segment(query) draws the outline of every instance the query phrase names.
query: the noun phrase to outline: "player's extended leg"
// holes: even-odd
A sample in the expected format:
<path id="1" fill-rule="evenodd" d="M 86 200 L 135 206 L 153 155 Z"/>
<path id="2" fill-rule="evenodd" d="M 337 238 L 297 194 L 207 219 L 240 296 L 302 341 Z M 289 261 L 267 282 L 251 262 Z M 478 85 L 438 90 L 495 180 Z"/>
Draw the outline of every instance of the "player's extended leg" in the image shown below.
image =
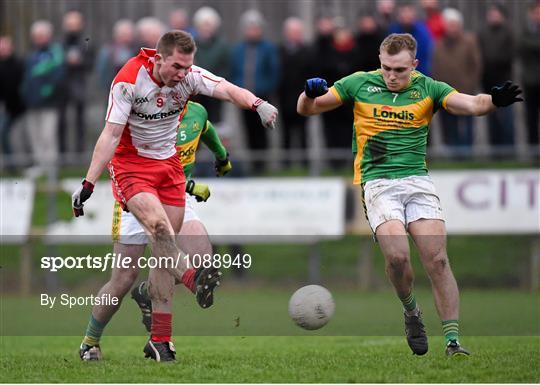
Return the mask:
<path id="1" fill-rule="evenodd" d="M 430 279 L 435 303 L 439 316 L 442 321 L 445 340 L 447 347 L 447 354 L 452 355 L 461 354 L 465 355 L 469 354 L 466 350 L 460 347 L 458 339 L 459 335 L 459 292 L 457 284 L 449 263 L 446 248 L 446 231 L 444 221 L 435 219 L 420 219 L 409 224 L 409 231 L 419 251 L 421 260 L 426 271 Z"/>
<path id="2" fill-rule="evenodd" d="M 376 236 L 384 256 L 385 256 L 386 270 L 387 275 L 395 288 L 397 294 L 404 306 L 405 328 L 408 344 L 414 354 L 421 355 L 425 354 L 428 349 L 428 342 L 420 312 L 417 306 L 413 291 L 414 273 L 410 261 L 410 252 L 407 234 L 403 223 L 399 220 L 390 220 L 376 227 Z"/>
<path id="3" fill-rule="evenodd" d="M 192 219 L 184 222 L 177 238 L 187 256 L 191 257 L 195 254 L 204 255 L 212 255 L 212 246 L 207 233 L 206 229 L 201 221 L 197 219 Z M 206 269 L 200 269 L 196 271 L 195 280 L 196 288 L 198 304 L 205 308 L 210 307 L 213 303 L 213 291 L 215 287 L 220 285 L 221 273 L 217 269 L 210 268 Z M 132 290 L 132 297 L 137 303 L 140 308 L 143 315 L 143 323 L 149 333 L 151 329 L 151 313 L 147 310 L 152 308 L 150 297 L 147 288 L 147 281 L 144 281 Z M 181 282 L 175 279 L 175 284 L 180 284 Z M 192 265 L 194 260 L 191 260 Z"/>
<path id="4" fill-rule="evenodd" d="M 167 206 L 167 212 L 157 196 L 146 192 L 141 192 L 133 196 L 127 203 L 128 208 L 150 236 L 152 252 L 153 257 L 157 259 L 158 267 L 149 269 L 148 290 L 152 303 L 151 337 L 144 349 L 145 355 L 159 362 L 175 361 L 175 349 L 171 341 L 172 329 L 172 311 L 175 277 L 184 282 L 191 282 L 193 286 L 195 271 L 188 268 L 182 258 L 178 259 L 181 255 L 175 241 L 175 236 L 183 219 L 184 208 L 179 206 Z M 171 258 L 178 263 L 175 268 L 169 264 Z"/>
<path id="5" fill-rule="evenodd" d="M 86 361 L 101 360 L 101 352 L 99 344 L 101 336 L 105 327 L 119 308 L 123 298 L 133 285 L 139 275 L 138 260 L 144 253 L 144 245 L 127 245 L 116 243 L 114 245 L 114 252 L 118 258 L 131 258 L 131 265 L 127 268 L 113 268 L 110 279 L 99 291 L 98 297 L 108 293 L 112 297 L 118 298 L 118 305 L 96 305 L 93 307 L 91 317 L 83 340 L 79 352 L 81 359 Z"/>
<path id="6" fill-rule="evenodd" d="M 191 257 L 197 253 L 204 258 L 213 258 L 212 253 L 213 249 L 205 227 L 200 220 L 195 218 L 185 221 L 179 234 L 179 239 L 183 249 Z M 213 293 L 215 288 L 220 285 L 222 272 L 212 265 L 207 268 L 197 266 L 195 278 L 195 292 L 198 304 L 203 308 L 207 308 L 213 305 Z M 194 261 L 192 257 L 191 261 L 192 265 Z"/>

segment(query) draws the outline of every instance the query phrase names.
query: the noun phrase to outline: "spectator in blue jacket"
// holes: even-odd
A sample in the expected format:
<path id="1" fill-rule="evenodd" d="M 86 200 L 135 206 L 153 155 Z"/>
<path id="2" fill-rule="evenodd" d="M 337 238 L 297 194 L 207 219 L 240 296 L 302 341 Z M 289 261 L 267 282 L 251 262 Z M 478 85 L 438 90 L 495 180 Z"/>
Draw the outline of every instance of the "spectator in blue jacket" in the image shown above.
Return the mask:
<path id="1" fill-rule="evenodd" d="M 389 33 L 410 33 L 417 41 L 417 53 L 416 57 L 420 61 L 416 69 L 427 76 L 431 76 L 431 59 L 433 48 L 433 39 L 426 23 L 418 19 L 416 6 L 412 3 L 403 3 L 399 5 L 398 10 L 397 21 L 390 25 Z"/>
<path id="2" fill-rule="evenodd" d="M 43 167 L 57 162 L 58 148 L 58 140 L 57 136 L 59 91 L 64 72 L 64 55 L 62 45 L 52 42 L 53 26 L 49 21 L 39 20 L 32 24 L 30 33 L 33 46 L 33 50 L 28 55 L 25 62 L 25 70 L 23 78 L 22 93 L 23 100 L 27 107 L 26 123 L 34 159 L 38 166 L 31 171 L 30 176 L 35 176 L 43 173 Z"/>
<path id="3" fill-rule="evenodd" d="M 232 70 L 231 79 L 237 85 L 253 92 L 266 101 L 276 90 L 279 80 L 279 54 L 276 46 L 264 38 L 263 31 L 265 22 L 261 14 L 255 10 L 248 10 L 242 15 L 240 20 L 244 41 L 234 46 L 232 54 Z M 243 111 L 245 133 L 250 150 L 266 150 L 268 146 L 268 140 L 266 132 L 263 128 L 257 115 L 248 110 Z M 252 171 L 256 173 L 264 171 L 265 167 L 264 157 L 259 153 L 259 158 L 252 163 Z"/>

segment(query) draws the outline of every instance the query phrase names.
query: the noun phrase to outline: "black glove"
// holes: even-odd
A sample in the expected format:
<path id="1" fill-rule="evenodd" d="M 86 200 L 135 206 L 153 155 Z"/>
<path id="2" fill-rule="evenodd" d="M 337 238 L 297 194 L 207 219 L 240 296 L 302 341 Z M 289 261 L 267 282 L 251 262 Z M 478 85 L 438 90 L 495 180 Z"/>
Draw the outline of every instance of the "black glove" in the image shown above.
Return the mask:
<path id="1" fill-rule="evenodd" d="M 305 81 L 304 90 L 307 97 L 311 98 L 315 98 L 323 95 L 327 93 L 328 89 L 326 80 L 321 78 L 312 78 Z"/>
<path id="2" fill-rule="evenodd" d="M 518 85 L 513 84 L 512 81 L 507 80 L 502 86 L 498 86 L 492 87 L 490 93 L 492 97 L 492 102 L 495 106 L 499 107 L 503 107 L 508 106 L 516 102 L 523 101 L 523 98 L 517 96 L 523 92 Z"/>
<path id="3" fill-rule="evenodd" d="M 226 158 L 221 160 L 216 158 L 215 163 L 215 167 L 216 175 L 217 177 L 221 177 L 227 174 L 232 168 L 231 161 L 230 163 L 229 157 L 229 153 L 226 153 Z"/>
<path id="4" fill-rule="evenodd" d="M 94 185 L 90 182 L 84 179 L 80 187 L 73 193 L 72 198 L 72 206 L 75 217 L 84 216 L 83 206 L 84 202 L 89 199 L 92 194 L 94 189 Z"/>
<path id="5" fill-rule="evenodd" d="M 209 198 L 211 194 L 210 193 L 209 186 L 205 184 L 201 183 L 197 183 L 193 180 L 188 180 L 187 184 L 186 185 L 186 192 L 191 195 L 194 196 L 198 203 L 199 202 L 206 202 L 208 198 Z"/>

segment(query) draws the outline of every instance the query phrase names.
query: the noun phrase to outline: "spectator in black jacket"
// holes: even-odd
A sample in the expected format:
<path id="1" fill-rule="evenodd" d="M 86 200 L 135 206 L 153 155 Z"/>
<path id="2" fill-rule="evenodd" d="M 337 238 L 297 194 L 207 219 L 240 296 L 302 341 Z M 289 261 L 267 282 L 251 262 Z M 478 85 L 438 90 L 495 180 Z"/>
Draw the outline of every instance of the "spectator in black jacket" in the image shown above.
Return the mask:
<path id="1" fill-rule="evenodd" d="M 357 49 L 360 53 L 357 60 L 358 66 L 357 70 L 362 71 L 370 71 L 378 69 L 380 66 L 379 53 L 379 47 L 385 36 L 385 33 L 380 28 L 374 16 L 367 14 L 362 14 L 358 16 L 357 21 L 356 43 Z"/>
<path id="2" fill-rule="evenodd" d="M 522 72 L 525 97 L 526 117 L 528 133 L 528 141 L 530 146 L 536 146 L 537 156 L 540 155 L 538 147 L 540 126 L 539 122 L 540 104 L 540 0 L 535 0 L 529 7 L 527 24 L 521 36 L 519 46 L 519 55 L 521 59 L 523 71 Z"/>
<path id="3" fill-rule="evenodd" d="M 497 3 L 490 6 L 487 11 L 486 17 L 487 25 L 479 34 L 479 40 L 482 58 L 483 67 L 482 74 L 482 86 L 484 91 L 489 93 L 492 87 L 499 85 L 512 78 L 512 67 L 516 52 L 514 39 L 511 27 L 508 22 L 508 16 L 507 9 L 502 5 Z M 514 122 L 513 105 L 499 109 L 488 115 L 490 143 L 494 146 L 513 146 L 514 142 Z"/>
<path id="4" fill-rule="evenodd" d="M 311 76 L 313 72 L 311 68 L 313 59 L 310 49 L 306 44 L 304 33 L 304 24 L 302 20 L 296 17 L 291 17 L 285 20 L 283 27 L 283 41 L 279 48 L 282 72 L 278 91 L 281 119 L 283 124 L 282 129 L 283 149 L 287 151 L 293 149 L 299 149 L 303 151 L 304 165 L 307 165 L 307 145 L 306 118 L 296 113 L 296 103 L 298 96 L 302 92 L 304 85 L 304 81 Z M 285 165 L 290 165 L 289 158 L 285 157 Z"/>
<path id="5" fill-rule="evenodd" d="M 84 24 L 83 15 L 77 11 L 69 11 L 64 15 L 63 22 L 63 27 L 64 37 L 63 44 L 65 59 L 65 72 L 61 87 L 59 108 L 58 113 L 58 140 L 59 152 L 62 154 L 68 152 L 68 127 L 75 132 L 76 144 L 75 150 L 79 153 L 85 151 L 85 143 L 86 121 L 85 117 L 86 95 L 86 80 L 93 63 L 93 54 L 89 44 L 89 40 L 83 35 L 83 30 Z M 67 118 L 70 107 L 73 107 L 75 114 L 75 121 L 70 125 Z"/>
<path id="6" fill-rule="evenodd" d="M 329 50 L 329 54 L 325 55 L 317 52 L 317 73 L 328 82 L 329 86 L 338 80 L 358 70 L 358 59 L 360 55 L 358 53 L 354 36 L 351 30 L 343 26 L 338 18 L 338 25 L 333 34 L 333 38 Z M 342 156 L 346 149 L 350 151 L 353 138 L 353 115 L 350 109 L 346 108 L 339 108 L 322 115 L 326 145 L 334 154 L 329 154 L 330 160 L 330 165 L 334 170 L 348 166 L 350 160 Z"/>
<path id="7" fill-rule="evenodd" d="M 20 94 L 20 89 L 22 82 L 24 66 L 21 60 L 15 56 L 11 37 L 7 36 L 0 36 L 0 134 L 1 146 L 3 154 L 8 156 L 12 154 L 12 150 L 10 138 L 11 129 L 15 120 L 21 116 L 24 111 L 24 106 Z"/>

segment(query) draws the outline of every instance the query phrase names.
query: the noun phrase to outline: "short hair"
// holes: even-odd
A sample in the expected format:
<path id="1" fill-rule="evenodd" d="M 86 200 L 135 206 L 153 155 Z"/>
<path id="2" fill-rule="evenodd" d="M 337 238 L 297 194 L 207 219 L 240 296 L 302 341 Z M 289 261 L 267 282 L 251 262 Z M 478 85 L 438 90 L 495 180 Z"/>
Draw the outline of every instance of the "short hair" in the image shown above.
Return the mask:
<path id="1" fill-rule="evenodd" d="M 157 53 L 161 54 L 165 58 L 173 54 L 175 49 L 179 52 L 183 54 L 188 54 L 195 53 L 196 49 L 196 45 L 192 35 L 187 32 L 179 30 L 174 30 L 164 34 L 160 39 L 157 45 Z"/>
<path id="2" fill-rule="evenodd" d="M 383 51 L 391 55 L 395 55 L 404 50 L 408 50 L 414 59 L 416 57 L 417 47 L 417 43 L 415 39 L 411 34 L 407 33 L 400 34 L 394 33 L 386 37 L 382 42 L 379 49 L 382 54 Z"/>

